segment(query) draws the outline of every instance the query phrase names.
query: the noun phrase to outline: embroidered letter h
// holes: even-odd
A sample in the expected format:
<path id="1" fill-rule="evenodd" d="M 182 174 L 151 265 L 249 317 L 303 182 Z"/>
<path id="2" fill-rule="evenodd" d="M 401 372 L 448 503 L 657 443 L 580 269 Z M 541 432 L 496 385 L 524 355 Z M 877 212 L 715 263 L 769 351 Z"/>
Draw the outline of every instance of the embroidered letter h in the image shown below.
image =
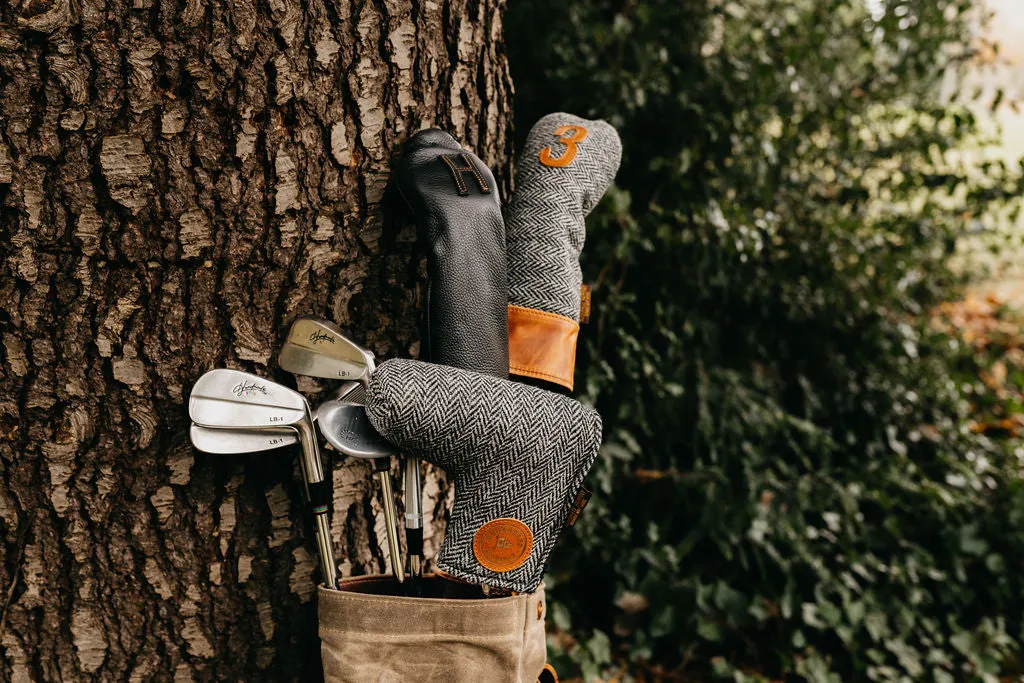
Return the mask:
<path id="1" fill-rule="evenodd" d="M 460 154 L 456 155 L 442 155 L 440 158 L 448 167 L 455 181 L 459 195 L 466 196 L 470 193 L 464 174 L 470 174 L 480 189 L 481 193 L 486 194 L 490 193 L 488 185 L 470 158 L 465 154 Z"/>

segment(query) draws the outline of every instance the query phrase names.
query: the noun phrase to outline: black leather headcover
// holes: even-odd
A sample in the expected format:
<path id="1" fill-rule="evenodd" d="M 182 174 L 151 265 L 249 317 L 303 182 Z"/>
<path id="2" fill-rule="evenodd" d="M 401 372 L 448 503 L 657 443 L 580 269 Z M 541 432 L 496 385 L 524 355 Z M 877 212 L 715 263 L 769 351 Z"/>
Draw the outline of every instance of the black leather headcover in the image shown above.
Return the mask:
<path id="1" fill-rule="evenodd" d="M 429 284 L 422 356 L 425 360 L 501 377 L 508 376 L 508 295 L 505 233 L 498 190 L 491 171 L 473 154 L 462 148 L 451 135 L 441 130 L 431 129 L 419 132 L 408 141 L 397 167 L 397 189 L 415 216 L 420 238 L 427 250 Z"/>

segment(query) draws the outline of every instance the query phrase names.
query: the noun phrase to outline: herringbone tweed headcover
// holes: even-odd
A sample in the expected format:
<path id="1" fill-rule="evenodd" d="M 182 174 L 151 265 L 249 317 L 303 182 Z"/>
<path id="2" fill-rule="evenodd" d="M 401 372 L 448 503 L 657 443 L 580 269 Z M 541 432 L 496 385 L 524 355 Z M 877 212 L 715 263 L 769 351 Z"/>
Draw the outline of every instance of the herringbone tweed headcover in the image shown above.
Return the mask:
<path id="1" fill-rule="evenodd" d="M 565 113 L 552 113 L 541 118 L 531 130 L 516 165 L 516 190 L 505 211 L 509 304 L 557 314 L 579 321 L 581 274 L 579 259 L 585 240 L 585 218 L 600 200 L 615 177 L 621 159 L 621 142 L 615 129 L 603 120 L 589 120 Z M 556 161 L 574 153 L 569 164 L 561 167 L 541 164 L 541 152 L 546 148 Z"/>
<path id="2" fill-rule="evenodd" d="M 460 369 L 397 358 L 384 363 L 375 371 L 368 389 L 366 408 L 370 423 L 385 437 L 407 453 L 444 468 L 455 485 L 455 504 L 435 566 L 458 579 L 523 592 L 533 591 L 540 584 L 546 561 L 569 515 L 576 493 L 596 457 L 601 441 L 601 418 L 595 411 L 572 399 L 542 389 Z M 522 563 L 506 571 L 495 571 L 482 565 L 478 546 L 481 527 L 496 520 L 519 520 L 529 531 L 533 543 L 526 546 Z"/>

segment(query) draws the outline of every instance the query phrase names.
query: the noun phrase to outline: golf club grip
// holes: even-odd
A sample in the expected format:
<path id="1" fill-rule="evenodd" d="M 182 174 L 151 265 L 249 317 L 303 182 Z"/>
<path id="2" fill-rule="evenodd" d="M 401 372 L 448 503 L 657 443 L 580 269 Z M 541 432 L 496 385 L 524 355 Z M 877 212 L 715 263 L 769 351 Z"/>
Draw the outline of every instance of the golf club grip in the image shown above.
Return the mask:
<path id="1" fill-rule="evenodd" d="M 421 493 L 420 462 L 418 458 L 406 456 L 405 461 L 405 521 L 407 552 L 410 564 L 409 569 L 411 574 L 414 578 L 422 572 L 423 548 L 423 519 Z"/>
<path id="2" fill-rule="evenodd" d="M 406 527 L 408 551 L 408 555 L 422 556 L 423 552 L 423 531 L 422 527 L 417 528 L 411 527 Z"/>

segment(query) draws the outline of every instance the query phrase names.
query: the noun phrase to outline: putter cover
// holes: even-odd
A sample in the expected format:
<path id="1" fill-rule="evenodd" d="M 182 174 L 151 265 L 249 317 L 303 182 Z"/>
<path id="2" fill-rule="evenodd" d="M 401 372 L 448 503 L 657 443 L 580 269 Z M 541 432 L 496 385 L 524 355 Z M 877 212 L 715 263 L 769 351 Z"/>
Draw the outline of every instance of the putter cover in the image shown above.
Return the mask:
<path id="1" fill-rule="evenodd" d="M 577 336 L 579 331 L 582 276 L 579 259 L 585 240 L 585 218 L 600 200 L 616 175 L 621 157 L 621 142 L 615 129 L 603 120 L 589 120 L 565 113 L 552 113 L 541 118 L 531 130 L 516 165 L 516 190 L 505 212 L 509 298 L 508 314 L 510 371 L 511 375 L 539 379 L 572 391 Z"/>
<path id="2" fill-rule="evenodd" d="M 508 375 L 507 281 L 504 226 L 498 189 L 491 172 L 480 159 L 460 146 L 452 136 L 442 130 L 430 129 L 419 132 L 408 141 L 396 169 L 397 190 L 415 217 L 420 239 L 426 246 L 429 281 L 426 308 L 426 329 L 423 338 L 422 357 L 436 363 L 454 366 L 503 377 Z"/>
<path id="3" fill-rule="evenodd" d="M 398 358 L 381 364 L 371 379 L 366 402 L 367 415 L 374 428 L 403 451 L 446 469 L 455 486 L 455 504 L 435 566 L 454 578 L 520 592 L 533 591 L 540 584 L 546 561 L 573 507 L 575 495 L 597 455 L 601 440 L 601 420 L 597 412 L 570 398 L 531 386 L 470 371 Z"/>

